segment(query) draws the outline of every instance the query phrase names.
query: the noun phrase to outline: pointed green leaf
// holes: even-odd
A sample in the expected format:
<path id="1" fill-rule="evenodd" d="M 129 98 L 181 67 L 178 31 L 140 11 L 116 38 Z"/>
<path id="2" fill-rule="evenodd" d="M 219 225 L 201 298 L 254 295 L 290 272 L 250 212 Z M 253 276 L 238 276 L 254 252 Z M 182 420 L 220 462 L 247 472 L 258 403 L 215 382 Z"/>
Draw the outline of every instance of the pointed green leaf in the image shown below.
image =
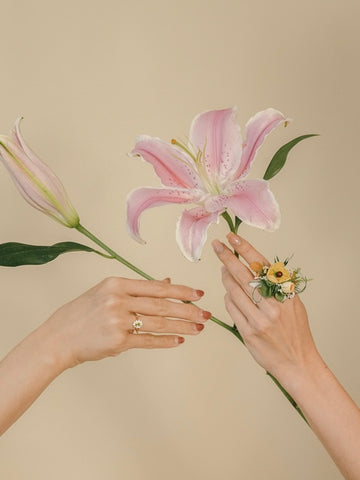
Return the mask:
<path id="1" fill-rule="evenodd" d="M 31 245 L 13 242 L 9 242 L 0 245 L 0 265 L 12 267 L 23 265 L 39 265 L 47 263 L 55 259 L 61 254 L 69 252 L 80 251 L 94 252 L 97 253 L 96 250 L 84 245 L 72 242 L 63 242 L 55 244 L 51 246 L 45 246 Z"/>
<path id="2" fill-rule="evenodd" d="M 280 172 L 280 171 L 286 163 L 287 157 L 290 151 L 296 144 L 305 139 L 311 137 L 319 135 L 317 134 L 306 134 L 308 135 L 303 135 L 296 138 L 287 143 L 280 148 L 275 154 L 270 162 L 268 167 L 263 177 L 266 181 L 270 179 Z"/>

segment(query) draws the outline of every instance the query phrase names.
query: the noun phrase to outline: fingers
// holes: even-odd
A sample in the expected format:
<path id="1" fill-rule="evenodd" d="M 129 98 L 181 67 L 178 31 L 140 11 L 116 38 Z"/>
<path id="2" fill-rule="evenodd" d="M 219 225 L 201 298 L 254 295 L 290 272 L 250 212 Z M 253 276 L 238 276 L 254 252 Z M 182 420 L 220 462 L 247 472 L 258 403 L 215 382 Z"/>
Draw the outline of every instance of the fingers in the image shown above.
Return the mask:
<path id="1" fill-rule="evenodd" d="M 239 332 L 244 340 L 249 336 L 252 331 L 251 327 L 245 316 L 237 307 L 232 300 L 229 294 L 226 294 L 224 298 L 227 311 L 234 322 Z"/>
<path id="2" fill-rule="evenodd" d="M 172 348 L 178 346 L 186 340 L 182 337 L 170 335 L 162 335 L 142 334 L 136 335 L 130 334 L 128 341 L 128 348 L 143 348 L 147 349 L 164 348 Z"/>
<path id="3" fill-rule="evenodd" d="M 158 334 L 162 333 L 173 334 L 192 335 L 196 335 L 200 333 L 204 328 L 204 323 L 197 323 L 179 320 L 174 320 L 163 317 L 155 316 L 140 316 L 143 323 L 141 328 L 141 332 L 157 333 Z"/>
<path id="4" fill-rule="evenodd" d="M 186 301 L 195 301 L 200 299 L 205 293 L 199 289 L 194 289 L 190 287 L 182 285 L 172 285 L 170 279 L 166 279 L 162 281 L 152 280 L 133 280 L 122 278 L 113 277 L 112 281 L 117 284 L 117 290 L 120 292 L 125 290 L 127 294 L 138 297 L 147 297 L 170 298 Z"/>
<path id="5" fill-rule="evenodd" d="M 243 290 L 251 297 L 252 289 L 249 284 L 254 278 L 253 274 L 250 271 L 231 251 L 228 247 L 218 240 L 214 240 L 212 243 L 215 252 L 220 260 L 231 274 L 235 280 L 239 283 Z"/>
<path id="6" fill-rule="evenodd" d="M 224 285 L 228 296 L 231 301 L 237 308 L 248 320 L 251 324 L 255 324 L 259 319 L 261 313 L 259 309 L 244 291 L 227 270 L 223 270 L 222 279 Z"/>
<path id="7" fill-rule="evenodd" d="M 191 304 L 186 304 L 174 302 L 166 299 L 160 298 L 136 297 L 129 297 L 128 306 L 129 311 L 137 313 L 141 315 L 167 317 L 173 317 L 173 318 L 189 320 L 196 323 L 203 323 L 211 317 L 211 313 L 207 311 L 202 310 L 196 306 Z"/>
<path id="8" fill-rule="evenodd" d="M 241 237 L 231 232 L 227 236 L 228 241 L 234 249 L 249 265 L 254 262 L 258 262 L 262 264 L 270 265 L 269 261 L 251 245 L 251 244 Z"/>

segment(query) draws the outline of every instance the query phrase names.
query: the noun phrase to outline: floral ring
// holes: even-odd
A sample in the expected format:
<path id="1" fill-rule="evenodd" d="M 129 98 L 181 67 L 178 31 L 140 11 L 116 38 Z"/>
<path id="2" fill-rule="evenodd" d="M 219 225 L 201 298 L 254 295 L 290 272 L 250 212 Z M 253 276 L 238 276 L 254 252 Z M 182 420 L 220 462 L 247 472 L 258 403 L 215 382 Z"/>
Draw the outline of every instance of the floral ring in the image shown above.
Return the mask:
<path id="1" fill-rule="evenodd" d="M 304 291 L 307 285 L 308 279 L 300 275 L 300 268 L 298 268 L 291 270 L 286 267 L 289 261 L 289 257 L 282 262 L 275 256 L 274 263 L 269 266 L 258 262 L 254 262 L 249 265 L 250 268 L 254 274 L 254 280 L 248 283 L 253 289 L 251 297 L 255 304 L 259 303 L 261 299 L 256 299 L 254 295 L 256 291 L 263 297 L 267 298 L 272 297 L 281 302 L 294 297 L 295 295 Z"/>
<path id="2" fill-rule="evenodd" d="M 143 325 L 143 321 L 142 321 L 137 313 L 135 315 L 136 317 L 132 324 L 133 328 L 132 334 L 138 334 L 140 329 Z"/>

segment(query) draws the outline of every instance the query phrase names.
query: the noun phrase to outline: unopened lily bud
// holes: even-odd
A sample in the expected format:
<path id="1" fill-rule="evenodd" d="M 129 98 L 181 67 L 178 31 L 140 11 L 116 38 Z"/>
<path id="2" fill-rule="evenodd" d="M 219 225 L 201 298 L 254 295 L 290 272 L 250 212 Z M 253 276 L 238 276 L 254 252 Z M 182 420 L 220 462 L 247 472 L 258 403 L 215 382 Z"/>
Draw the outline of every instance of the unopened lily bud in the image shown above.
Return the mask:
<path id="1" fill-rule="evenodd" d="M 26 144 L 20 132 L 19 124 L 22 118 L 18 118 L 12 132 L 12 137 L 4 136 L 0 136 L 0 158 L 9 172 L 16 186 L 21 194 L 28 203 L 37 209 L 50 216 L 62 224 L 68 227 L 73 228 L 79 226 L 79 217 L 70 200 L 61 182 L 48 166 L 39 159 Z"/>

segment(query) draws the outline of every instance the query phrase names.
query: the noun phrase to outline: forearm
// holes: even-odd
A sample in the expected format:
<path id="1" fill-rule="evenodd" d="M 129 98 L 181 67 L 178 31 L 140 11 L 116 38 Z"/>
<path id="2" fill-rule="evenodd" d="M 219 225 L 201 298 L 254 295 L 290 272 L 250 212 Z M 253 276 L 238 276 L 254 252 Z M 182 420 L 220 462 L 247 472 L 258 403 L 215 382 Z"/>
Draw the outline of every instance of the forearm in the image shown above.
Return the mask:
<path id="1" fill-rule="evenodd" d="M 358 480 L 360 476 L 360 410 L 319 356 L 307 367 L 298 372 L 294 371 L 291 375 L 279 375 L 279 380 L 298 403 L 314 432 L 322 443 L 346 479 L 351 480 Z"/>
<path id="2" fill-rule="evenodd" d="M 0 363 L 0 435 L 6 431 L 30 406 L 43 391 L 65 368 L 63 363 L 55 352 L 56 339 L 52 338 L 52 332 L 48 325 L 44 324 L 27 337 L 10 352 Z"/>

